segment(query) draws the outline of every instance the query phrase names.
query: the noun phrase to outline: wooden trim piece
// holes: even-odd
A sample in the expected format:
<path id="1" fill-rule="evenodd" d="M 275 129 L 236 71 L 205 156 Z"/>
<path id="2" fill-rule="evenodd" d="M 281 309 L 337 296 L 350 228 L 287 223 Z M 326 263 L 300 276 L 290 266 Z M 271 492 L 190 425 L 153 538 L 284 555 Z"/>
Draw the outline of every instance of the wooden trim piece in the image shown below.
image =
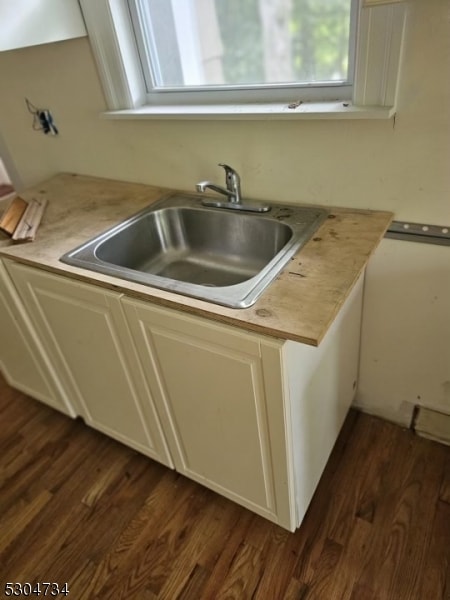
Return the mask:
<path id="1" fill-rule="evenodd" d="M 17 226 L 21 220 L 28 207 L 28 203 L 23 199 L 17 196 L 11 202 L 5 211 L 0 221 L 0 229 L 7 234 L 13 235 L 15 231 Z"/>
<path id="2" fill-rule="evenodd" d="M 12 235 L 12 239 L 15 241 L 33 241 L 47 205 L 48 201 L 44 198 L 38 200 L 33 198 L 28 204 Z"/>

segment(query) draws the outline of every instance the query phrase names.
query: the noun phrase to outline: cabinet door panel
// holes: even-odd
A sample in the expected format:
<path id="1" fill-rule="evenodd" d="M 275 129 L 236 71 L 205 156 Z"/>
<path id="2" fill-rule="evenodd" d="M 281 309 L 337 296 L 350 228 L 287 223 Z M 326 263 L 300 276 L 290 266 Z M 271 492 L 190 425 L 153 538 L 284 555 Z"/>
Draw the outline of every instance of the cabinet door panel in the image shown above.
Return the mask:
<path id="1" fill-rule="evenodd" d="M 9 276 L 0 262 L 0 368 L 10 385 L 62 412 L 73 417 L 77 414 L 65 396 L 51 372 L 51 368 L 46 359 L 44 351 L 36 337 L 31 324 L 21 305 L 20 299 L 10 281 Z"/>
<path id="2" fill-rule="evenodd" d="M 159 365 L 161 389 L 164 394 L 173 428 L 179 441 L 178 448 L 181 470 L 191 476 L 196 476 L 252 502 L 273 509 L 273 498 L 266 457 L 267 436 L 262 415 L 263 403 L 258 358 L 250 356 L 231 354 L 219 346 L 212 348 L 205 345 L 199 340 L 192 340 L 156 329 L 152 331 L 153 344 Z"/>
<path id="3" fill-rule="evenodd" d="M 158 419 L 143 379 L 131 366 L 134 360 L 133 347 L 120 308 L 120 295 L 93 286 L 74 282 L 13 263 L 9 267 L 42 337 L 47 343 L 49 352 L 71 397 L 88 424 L 166 464 L 171 464 L 165 445 Z"/>
<path id="4" fill-rule="evenodd" d="M 283 405 L 280 387 L 270 399 L 267 394 L 260 339 L 231 328 L 124 298 L 123 303 L 148 381 L 162 416 L 175 465 L 180 472 L 260 514 L 291 529 L 295 520 L 291 509 Z M 279 346 L 275 341 L 272 345 L 273 354 L 279 356 Z M 282 460 L 274 466 L 274 457 Z"/>

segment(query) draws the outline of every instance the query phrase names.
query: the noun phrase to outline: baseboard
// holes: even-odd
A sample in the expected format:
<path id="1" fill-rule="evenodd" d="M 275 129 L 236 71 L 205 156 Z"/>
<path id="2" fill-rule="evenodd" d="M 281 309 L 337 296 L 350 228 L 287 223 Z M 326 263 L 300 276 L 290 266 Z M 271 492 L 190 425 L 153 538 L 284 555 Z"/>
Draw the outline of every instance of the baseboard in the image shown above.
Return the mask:
<path id="1" fill-rule="evenodd" d="M 360 399 L 356 397 L 352 405 L 352 407 L 362 412 L 385 420 L 406 428 L 410 427 L 414 412 L 414 404 L 407 402 L 403 402 L 393 410 L 385 405 L 379 406 L 373 406 L 359 401 Z"/>
<path id="2" fill-rule="evenodd" d="M 422 407 L 418 407 L 414 421 L 413 426 L 414 431 L 421 436 L 450 446 L 450 415 L 426 408 Z"/>

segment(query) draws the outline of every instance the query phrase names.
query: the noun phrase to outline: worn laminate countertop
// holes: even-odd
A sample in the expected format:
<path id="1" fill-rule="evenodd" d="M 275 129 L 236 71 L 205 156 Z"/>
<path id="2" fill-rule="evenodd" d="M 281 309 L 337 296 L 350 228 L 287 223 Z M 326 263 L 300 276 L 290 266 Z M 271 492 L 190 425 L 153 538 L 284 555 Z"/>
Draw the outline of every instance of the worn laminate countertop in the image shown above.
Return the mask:
<path id="1" fill-rule="evenodd" d="M 33 243 L 14 244 L 4 234 L 0 234 L 0 256 L 83 281 L 97 284 L 151 302 L 281 339 L 288 339 L 318 346 L 383 236 L 393 216 L 387 212 L 328 207 L 330 215 L 307 244 L 292 259 L 254 305 L 245 309 L 233 309 L 64 264 L 58 260 L 60 256 L 137 212 L 163 196 L 175 191 L 145 185 L 71 174 L 60 174 L 20 194 L 25 200 L 41 197 L 48 198 L 48 205 Z"/>

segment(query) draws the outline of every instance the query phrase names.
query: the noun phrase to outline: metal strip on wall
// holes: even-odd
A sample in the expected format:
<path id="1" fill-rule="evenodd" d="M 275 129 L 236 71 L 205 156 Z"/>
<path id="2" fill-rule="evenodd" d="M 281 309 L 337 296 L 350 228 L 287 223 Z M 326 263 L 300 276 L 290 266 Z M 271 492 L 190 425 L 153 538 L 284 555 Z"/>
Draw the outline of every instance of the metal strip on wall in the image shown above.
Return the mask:
<path id="1" fill-rule="evenodd" d="M 421 224 L 399 221 L 393 221 L 387 231 L 384 237 L 396 239 L 423 243 L 450 246 L 450 226 L 441 226 L 426 224 Z"/>

